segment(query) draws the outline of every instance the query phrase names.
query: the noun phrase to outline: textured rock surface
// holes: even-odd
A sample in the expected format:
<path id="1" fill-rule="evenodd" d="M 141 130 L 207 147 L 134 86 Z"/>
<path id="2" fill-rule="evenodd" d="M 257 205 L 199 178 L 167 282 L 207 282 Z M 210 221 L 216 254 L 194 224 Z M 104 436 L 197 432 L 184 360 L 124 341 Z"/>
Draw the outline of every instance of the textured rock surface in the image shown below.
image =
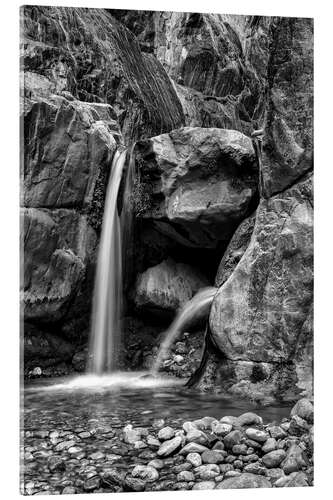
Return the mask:
<path id="1" fill-rule="evenodd" d="M 238 223 L 248 214 L 257 192 L 257 167 L 252 144 L 250 139 L 237 131 L 220 129 L 210 129 L 186 127 L 152 138 L 147 141 L 141 141 L 138 145 L 137 161 L 141 166 L 142 180 L 150 186 L 151 193 L 150 204 L 142 217 L 152 219 L 158 230 L 186 246 L 215 247 L 219 240 L 228 240 Z"/>
<path id="2" fill-rule="evenodd" d="M 222 352 L 231 360 L 236 361 L 276 363 L 295 363 L 297 374 L 301 373 L 297 366 L 297 354 L 301 346 L 304 354 L 304 345 L 311 343 L 311 331 L 299 346 L 304 330 L 304 326 L 311 311 L 313 279 L 312 264 L 313 255 L 312 244 L 312 180 L 308 178 L 282 193 L 267 200 L 262 200 L 257 210 L 255 226 L 251 241 L 240 262 L 227 282 L 221 286 L 213 302 L 210 317 L 210 324 L 213 335 Z M 307 359 L 302 359 L 302 371 L 305 365 L 312 367 L 311 354 Z"/>
<path id="3" fill-rule="evenodd" d="M 187 302 L 199 289 L 208 285 L 207 279 L 190 266 L 186 264 L 174 262 L 171 258 L 147 270 L 138 276 L 135 288 L 134 303 L 140 309 L 153 311 L 163 310 L 169 312 L 174 312 Z"/>
<path id="4" fill-rule="evenodd" d="M 184 123 L 182 108 L 172 85 L 160 63 L 151 54 L 142 54 L 137 40 L 128 29 L 103 9 L 25 6 L 22 10 L 23 25 L 22 34 L 22 43 L 24 69 L 30 72 L 30 81 L 25 82 L 26 110 L 38 95 L 40 90 L 44 91 L 49 87 L 56 93 L 63 91 L 69 92 L 82 101 L 99 102 L 106 102 L 115 106 L 125 140 L 130 142 L 139 137 L 149 136 L 176 128 Z M 37 77 L 31 78 L 32 73 Z"/>

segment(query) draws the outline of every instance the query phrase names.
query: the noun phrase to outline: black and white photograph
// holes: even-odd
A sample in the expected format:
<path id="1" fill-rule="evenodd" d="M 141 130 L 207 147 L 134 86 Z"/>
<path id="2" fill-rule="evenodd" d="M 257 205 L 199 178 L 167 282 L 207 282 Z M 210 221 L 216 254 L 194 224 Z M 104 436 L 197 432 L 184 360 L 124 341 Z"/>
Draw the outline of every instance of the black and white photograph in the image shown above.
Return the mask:
<path id="1" fill-rule="evenodd" d="M 314 471 L 313 185 L 314 18 L 302 16 L 275 15 L 250 15 L 251 3 L 244 14 L 225 14 L 223 2 L 212 12 L 157 10 L 119 9 L 119 4 L 98 7 L 59 6 L 24 5 L 16 10 L 20 28 L 20 199 L 20 494 L 28 496 L 134 492 L 160 492 L 313 487 Z"/>

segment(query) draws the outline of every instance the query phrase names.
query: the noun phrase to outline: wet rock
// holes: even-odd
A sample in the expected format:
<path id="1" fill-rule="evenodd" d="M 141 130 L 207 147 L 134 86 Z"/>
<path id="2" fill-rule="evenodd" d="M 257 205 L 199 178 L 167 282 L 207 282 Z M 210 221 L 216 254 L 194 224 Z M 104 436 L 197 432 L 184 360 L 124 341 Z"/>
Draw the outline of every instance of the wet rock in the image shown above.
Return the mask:
<path id="1" fill-rule="evenodd" d="M 263 424 L 263 420 L 260 416 L 256 414 L 251 412 L 247 412 L 239 416 L 237 420 L 238 425 L 243 426 L 259 425 L 259 426 Z"/>
<path id="2" fill-rule="evenodd" d="M 148 482 L 152 482 L 156 481 L 159 477 L 159 473 L 158 472 L 154 467 L 141 465 L 136 465 L 138 466 L 135 466 L 132 472 L 132 477 L 141 479 Z"/>
<path id="3" fill-rule="evenodd" d="M 261 488 L 271 488 L 270 482 L 264 477 L 260 475 L 247 473 L 243 473 L 235 477 L 225 479 L 215 487 L 218 489 L 226 489 Z"/>
<path id="4" fill-rule="evenodd" d="M 172 439 L 175 435 L 175 430 L 172 428 L 168 426 L 169 427 L 165 427 L 159 430 L 158 435 L 158 439 L 162 441 L 164 441 Z"/>
<path id="5" fill-rule="evenodd" d="M 274 450 L 262 456 L 262 461 L 266 468 L 277 468 L 286 457 L 286 454 L 284 450 Z"/>
<path id="6" fill-rule="evenodd" d="M 258 429 L 252 428 L 247 428 L 245 432 L 247 437 L 250 439 L 255 441 L 259 443 L 262 443 L 266 442 L 268 438 L 268 434 L 264 431 L 262 431 Z"/>
<path id="7" fill-rule="evenodd" d="M 206 464 L 206 465 L 202 465 L 194 469 L 194 473 L 197 478 L 204 480 L 208 480 L 212 479 L 220 474 L 220 470 L 217 464 Z"/>
<path id="8" fill-rule="evenodd" d="M 193 295 L 201 288 L 209 285 L 206 278 L 188 264 L 178 263 L 169 258 L 155 266 L 149 268 L 138 276 L 135 287 L 134 300 L 137 307 L 143 310 L 151 311 L 162 310 L 172 314 L 192 298 Z"/>
<path id="9" fill-rule="evenodd" d="M 61 471 L 65 470 L 65 463 L 63 459 L 61 457 L 57 456 L 54 456 L 50 457 L 47 463 L 50 472 Z"/>
<path id="10" fill-rule="evenodd" d="M 186 441 L 189 443 L 194 443 L 198 444 L 205 445 L 208 443 L 208 439 L 206 434 L 203 432 L 197 429 L 193 429 L 188 432 L 186 436 Z"/>
<path id="11" fill-rule="evenodd" d="M 273 438 L 268 438 L 267 440 L 262 447 L 262 452 L 266 454 L 276 449 L 277 447 L 277 443 L 275 439 Z"/>
<path id="12" fill-rule="evenodd" d="M 187 482 L 194 481 L 195 479 L 195 477 L 193 473 L 189 471 L 182 471 L 177 474 L 177 481 L 182 482 Z"/>
<path id="13" fill-rule="evenodd" d="M 197 482 L 193 485 L 192 490 L 206 490 L 215 489 L 216 485 L 217 484 L 213 481 L 199 481 L 201 482 Z"/>
<path id="14" fill-rule="evenodd" d="M 130 477 L 132 476 L 127 476 L 123 482 L 123 486 L 125 491 L 135 491 L 139 492 L 145 490 L 145 481 L 142 480 L 138 478 Z"/>
<path id="15" fill-rule="evenodd" d="M 164 441 L 160 447 L 157 452 L 157 455 L 165 457 L 170 455 L 173 453 L 180 447 L 182 443 L 182 438 L 179 436 L 177 436 L 170 440 Z"/>
<path id="16" fill-rule="evenodd" d="M 249 138 L 234 130 L 211 128 L 199 128 L 185 127 L 141 142 L 137 147 L 139 160 L 144 166 L 144 170 L 153 182 L 150 210 L 145 211 L 144 218 L 153 221 L 158 230 L 172 239 L 186 246 L 212 248 L 216 246 L 216 241 L 228 238 L 241 220 L 248 214 L 251 201 L 256 193 L 257 168 L 252 143 Z M 163 181 L 154 181 L 156 171 Z M 202 172 L 207 172 L 203 177 Z"/>
<path id="17" fill-rule="evenodd" d="M 243 470 L 246 473 L 257 474 L 262 475 L 266 475 L 267 471 L 268 470 L 264 467 L 258 462 L 254 462 L 245 466 Z"/>
<path id="18" fill-rule="evenodd" d="M 305 420 L 310 423 L 313 423 L 313 418 L 314 412 L 313 405 L 310 400 L 309 400 L 305 398 L 298 400 L 297 402 L 292 409 L 290 415 L 292 416 L 290 417 L 297 416 Z"/>
<path id="19" fill-rule="evenodd" d="M 155 448 L 160 446 L 160 441 L 153 436 L 152 435 L 148 435 L 146 439 L 147 443 L 147 445 L 152 447 Z"/>
<path id="20" fill-rule="evenodd" d="M 125 442 L 129 444 L 133 444 L 141 439 L 141 431 L 138 429 L 133 428 L 133 425 L 129 424 L 123 428 L 123 438 Z"/>
<path id="21" fill-rule="evenodd" d="M 213 422 L 211 426 L 212 432 L 216 435 L 222 437 L 223 437 L 230 433 L 232 429 L 232 425 L 228 423 L 216 422 L 218 423 Z"/>
<path id="22" fill-rule="evenodd" d="M 242 433 L 238 430 L 234 430 L 227 434 L 224 438 L 224 444 L 226 448 L 231 449 L 232 449 L 233 446 L 240 443 L 242 438 Z"/>
<path id="23" fill-rule="evenodd" d="M 183 430 L 187 433 L 191 431 L 192 430 L 197 430 L 197 426 L 192 422 L 186 421 L 188 422 L 184 422 L 182 426 Z"/>
<path id="24" fill-rule="evenodd" d="M 197 467 L 201 465 L 202 465 L 202 459 L 200 454 L 199 453 L 191 452 L 193 453 L 189 453 L 186 457 L 186 459 L 193 467 Z"/>
<path id="25" fill-rule="evenodd" d="M 224 458 L 222 454 L 218 451 L 212 450 L 207 450 L 202 453 L 201 457 L 203 464 L 218 464 L 222 462 L 223 462 Z"/>
<path id="26" fill-rule="evenodd" d="M 101 480 L 99 476 L 94 476 L 84 481 L 83 487 L 85 491 L 90 492 L 91 492 L 99 488 L 101 483 Z"/>
<path id="27" fill-rule="evenodd" d="M 282 462 L 281 466 L 284 472 L 287 474 L 300 471 L 304 467 L 306 467 L 307 463 L 303 449 L 297 444 L 293 444 L 287 451 L 286 459 Z"/>

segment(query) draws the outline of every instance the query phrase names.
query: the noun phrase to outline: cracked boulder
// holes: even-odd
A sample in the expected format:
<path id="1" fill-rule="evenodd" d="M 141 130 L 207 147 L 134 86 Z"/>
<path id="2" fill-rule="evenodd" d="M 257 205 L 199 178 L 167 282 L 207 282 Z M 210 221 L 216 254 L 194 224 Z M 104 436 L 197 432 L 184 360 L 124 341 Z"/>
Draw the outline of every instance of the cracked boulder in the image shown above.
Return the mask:
<path id="1" fill-rule="evenodd" d="M 169 258 L 155 266 L 148 269 L 138 276 L 135 287 L 134 298 L 135 305 L 139 310 L 149 312 L 155 312 L 174 313 L 183 305 L 188 302 L 199 289 L 209 285 L 208 280 L 196 270 L 187 264 L 178 263 Z"/>
<path id="2" fill-rule="evenodd" d="M 266 376 L 281 385 L 291 379 L 289 375 L 283 380 L 275 380 L 272 372 L 280 373 L 283 368 L 294 373 L 294 381 L 298 388 L 306 391 L 312 367 L 312 313 L 313 287 L 313 227 L 312 178 L 308 177 L 282 193 L 278 194 L 267 200 L 262 199 L 257 210 L 255 225 L 251 240 L 242 258 L 227 281 L 219 289 L 213 301 L 210 316 L 210 327 L 216 344 L 234 366 L 244 362 L 252 370 L 257 363 L 259 379 L 263 380 Z"/>
<path id="3" fill-rule="evenodd" d="M 140 169 L 141 181 L 150 195 L 141 217 L 153 222 L 159 232 L 187 247 L 214 248 L 222 241 L 228 241 L 236 227 L 250 212 L 257 199 L 257 164 L 251 140 L 240 132 L 224 129 L 186 127 L 137 143 L 137 161 Z"/>
<path id="4" fill-rule="evenodd" d="M 28 321 L 43 321 L 49 323 L 58 321 L 64 317 L 70 304 L 78 292 L 85 275 L 87 265 L 93 256 L 96 242 L 95 233 L 87 221 L 87 217 L 72 210 L 63 209 L 55 210 L 24 208 L 22 212 L 22 236 L 24 240 L 24 273 L 22 295 L 24 319 Z"/>

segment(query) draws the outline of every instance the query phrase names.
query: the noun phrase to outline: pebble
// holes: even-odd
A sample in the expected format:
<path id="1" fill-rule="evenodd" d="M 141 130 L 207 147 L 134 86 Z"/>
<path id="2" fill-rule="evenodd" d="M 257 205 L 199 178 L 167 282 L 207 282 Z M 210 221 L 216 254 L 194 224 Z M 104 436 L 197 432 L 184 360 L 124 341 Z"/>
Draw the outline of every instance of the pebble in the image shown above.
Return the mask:
<path id="1" fill-rule="evenodd" d="M 136 466 L 135 466 L 132 472 L 132 477 L 141 479 L 148 482 L 152 482 L 156 481 L 159 477 L 159 473 L 158 472 L 155 468 L 151 466 L 138 465 Z"/>
<path id="2" fill-rule="evenodd" d="M 100 486 L 101 481 L 100 477 L 96 475 L 91 477 L 85 481 L 83 486 L 84 490 L 89 492 L 99 488 Z"/>
<path id="3" fill-rule="evenodd" d="M 153 459 L 155 460 L 151 460 L 148 464 L 148 466 L 153 467 L 158 470 L 162 469 L 164 466 L 164 462 L 162 460 L 158 459 Z"/>
<path id="4" fill-rule="evenodd" d="M 232 453 L 236 455 L 246 455 L 248 448 L 245 444 L 237 444 L 232 447 Z"/>
<path id="5" fill-rule="evenodd" d="M 92 453 L 89 457 L 93 460 L 101 460 L 105 458 L 105 454 L 99 451 Z"/>
<path id="6" fill-rule="evenodd" d="M 242 433 L 238 430 L 234 430 L 232 431 L 224 437 L 224 444 L 226 448 L 231 449 L 232 449 L 233 446 L 240 443 L 242 438 Z"/>
<path id="7" fill-rule="evenodd" d="M 254 462 L 245 466 L 243 470 L 245 472 L 262 475 L 266 475 L 267 471 L 268 470 L 264 467 L 258 462 Z"/>
<path id="8" fill-rule="evenodd" d="M 216 436 L 223 437 L 230 433 L 232 430 L 232 425 L 228 423 L 224 423 L 218 422 L 217 423 L 213 422 L 211 426 L 211 429 L 212 431 Z"/>
<path id="9" fill-rule="evenodd" d="M 177 481 L 180 482 L 187 482 L 194 481 L 195 479 L 195 477 L 193 473 L 185 470 L 180 472 L 177 475 Z"/>
<path id="10" fill-rule="evenodd" d="M 192 430 L 197 430 L 197 429 L 196 425 L 193 422 L 187 421 L 185 422 L 184 422 L 182 426 L 183 430 L 187 433 L 191 431 Z"/>
<path id="11" fill-rule="evenodd" d="M 127 476 L 123 484 L 125 492 L 126 491 L 133 491 L 140 492 L 145 490 L 145 483 L 143 480 L 129 476 Z"/>
<path id="12" fill-rule="evenodd" d="M 200 481 L 202 482 L 198 482 L 193 485 L 192 490 L 204 490 L 215 489 L 216 485 L 217 484 L 213 481 Z"/>
<path id="13" fill-rule="evenodd" d="M 279 439 L 285 438 L 287 435 L 287 433 L 279 426 L 269 426 L 267 429 L 270 434 L 272 438 Z"/>
<path id="14" fill-rule="evenodd" d="M 153 436 L 149 434 L 146 439 L 147 445 L 152 447 L 156 447 L 158 448 L 161 444 L 159 440 Z"/>
<path id="15" fill-rule="evenodd" d="M 186 456 L 186 460 L 195 467 L 202 465 L 202 459 L 200 454 L 198 453 L 192 453 L 194 452 L 190 453 Z"/>
<path id="16" fill-rule="evenodd" d="M 207 450 L 202 453 L 201 458 L 203 463 L 206 464 L 218 464 L 223 462 L 224 458 L 222 454 L 218 451 L 212 450 Z"/>
<path id="17" fill-rule="evenodd" d="M 161 441 L 163 441 L 172 439 L 175 435 L 175 430 L 169 426 L 165 427 L 164 427 L 158 431 L 158 439 Z"/>
<path id="18" fill-rule="evenodd" d="M 48 469 L 52 472 L 57 471 L 61 471 L 65 470 L 65 464 L 62 458 L 58 456 L 53 456 L 49 458 L 48 463 Z"/>
<path id="19" fill-rule="evenodd" d="M 203 432 L 197 429 L 193 429 L 188 432 L 186 436 L 186 441 L 188 442 L 195 443 L 199 444 L 204 445 L 208 444 L 208 440 L 207 435 Z"/>
<path id="20" fill-rule="evenodd" d="M 264 443 L 268 438 L 268 434 L 264 431 L 254 428 L 247 428 L 245 432 L 247 437 L 250 439 L 259 443 Z"/>
<path id="21" fill-rule="evenodd" d="M 237 424 L 241 426 L 260 425 L 264 424 L 262 418 L 258 415 L 254 413 L 250 412 L 246 412 L 238 417 L 237 420 Z"/>
<path id="22" fill-rule="evenodd" d="M 73 440 L 69 440 L 71 441 L 63 441 L 56 445 L 55 450 L 55 451 L 59 452 L 67 449 L 75 445 L 76 442 Z"/>
<path id="23" fill-rule="evenodd" d="M 220 470 L 217 464 L 207 464 L 206 465 L 202 465 L 194 469 L 195 476 L 203 480 L 208 480 L 212 479 L 220 474 Z"/>
<path id="24" fill-rule="evenodd" d="M 209 449 L 205 446 L 201 445 L 197 443 L 191 443 L 193 442 L 186 444 L 180 451 L 179 453 L 183 455 L 185 455 L 189 453 L 193 453 L 198 452 L 196 453 L 201 453 Z"/>
<path id="25" fill-rule="evenodd" d="M 182 444 L 182 440 L 181 436 L 177 436 L 170 440 L 164 441 L 158 450 L 157 453 L 158 456 L 168 456 L 174 452 Z"/>
<path id="26" fill-rule="evenodd" d="M 273 438 L 268 438 L 267 440 L 262 447 L 262 452 L 266 454 L 276 449 L 277 447 L 277 443 L 275 439 Z"/>
<path id="27" fill-rule="evenodd" d="M 310 400 L 306 399 L 307 398 L 303 398 L 297 401 L 297 402 L 292 409 L 290 415 L 292 416 L 290 417 L 297 416 L 305 420 L 310 423 L 313 423 L 314 410 L 313 405 Z"/>

